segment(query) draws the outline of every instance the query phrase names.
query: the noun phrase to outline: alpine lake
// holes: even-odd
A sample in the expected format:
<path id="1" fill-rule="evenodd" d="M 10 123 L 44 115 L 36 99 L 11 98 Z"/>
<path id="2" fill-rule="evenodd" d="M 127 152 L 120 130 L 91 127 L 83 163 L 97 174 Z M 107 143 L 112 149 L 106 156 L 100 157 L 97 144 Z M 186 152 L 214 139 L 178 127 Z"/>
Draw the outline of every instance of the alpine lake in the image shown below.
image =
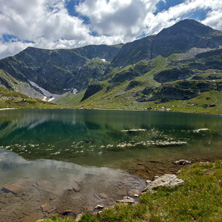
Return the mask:
<path id="1" fill-rule="evenodd" d="M 76 215 L 84 211 L 96 212 L 95 207 L 98 203 L 106 207 L 114 204 L 116 200 L 121 199 L 125 196 L 130 196 L 136 199 L 146 185 L 146 179 L 151 179 L 155 176 L 167 173 L 175 173 L 182 167 L 174 162 L 183 158 L 192 162 L 201 161 L 213 161 L 217 159 L 222 159 L 222 115 L 189 114 L 181 113 L 141 111 L 69 110 L 6 110 L 0 112 L 0 221 L 14 221 L 31 222 L 55 214 L 62 215 Z"/>

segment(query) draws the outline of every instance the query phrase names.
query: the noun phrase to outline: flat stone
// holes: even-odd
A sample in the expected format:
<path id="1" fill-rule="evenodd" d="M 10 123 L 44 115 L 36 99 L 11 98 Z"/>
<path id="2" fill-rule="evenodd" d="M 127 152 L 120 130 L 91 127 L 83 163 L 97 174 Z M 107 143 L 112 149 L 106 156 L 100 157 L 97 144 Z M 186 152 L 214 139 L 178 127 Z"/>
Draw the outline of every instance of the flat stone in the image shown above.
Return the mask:
<path id="1" fill-rule="evenodd" d="M 32 188 L 32 184 L 36 182 L 29 180 L 22 180 L 20 181 L 19 181 L 15 183 L 8 185 L 4 186 L 2 190 L 5 192 L 12 192 L 14 194 L 20 194 L 25 192 Z"/>
<path id="2" fill-rule="evenodd" d="M 117 200 L 116 202 L 118 203 L 122 203 L 131 204 L 135 203 L 135 200 L 132 198 L 128 197 L 126 198 L 125 198 L 121 200 Z"/>
<path id="3" fill-rule="evenodd" d="M 98 196 L 102 199 L 107 199 L 108 197 L 106 194 L 102 193 L 98 194 Z"/>
<path id="4" fill-rule="evenodd" d="M 143 191 L 143 192 L 147 191 L 151 191 L 160 187 L 165 186 L 170 186 L 172 187 L 180 185 L 184 183 L 185 182 L 181 179 L 177 178 L 178 177 L 174 174 L 166 174 L 162 176 L 148 184 L 144 190 Z"/>
<path id="5" fill-rule="evenodd" d="M 43 212 L 51 213 L 52 212 L 57 209 L 48 203 L 46 203 L 41 206 Z"/>

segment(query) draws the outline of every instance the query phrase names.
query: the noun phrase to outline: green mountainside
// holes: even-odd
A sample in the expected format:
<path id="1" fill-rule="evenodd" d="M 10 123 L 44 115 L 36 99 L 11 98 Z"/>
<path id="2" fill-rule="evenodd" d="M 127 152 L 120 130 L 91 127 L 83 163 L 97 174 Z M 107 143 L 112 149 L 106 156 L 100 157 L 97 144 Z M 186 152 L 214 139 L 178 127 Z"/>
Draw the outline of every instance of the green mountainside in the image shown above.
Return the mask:
<path id="1" fill-rule="evenodd" d="M 0 109 L 5 108 L 20 108 L 25 109 L 30 108 L 49 109 L 53 109 L 60 108 L 62 107 L 55 104 L 39 100 L 40 99 L 31 98 L 23 94 L 0 87 Z"/>
<path id="2" fill-rule="evenodd" d="M 29 96 L 54 102 L 60 105 L 75 108 L 119 109 L 136 110 L 160 110 L 194 112 L 221 113 L 222 109 L 221 97 L 222 93 L 222 32 L 211 28 L 193 20 L 183 20 L 172 26 L 163 30 L 156 35 L 150 36 L 123 45 L 108 46 L 104 45 L 96 46 L 90 46 L 74 49 L 47 50 L 32 48 L 28 48 L 15 56 L 0 60 L 0 86 L 23 93 Z"/>
<path id="3" fill-rule="evenodd" d="M 6 88 L 21 92 L 29 96 L 31 91 L 35 90 L 36 93 L 35 97 L 40 98 L 44 96 L 50 97 L 51 96 L 55 97 L 58 94 L 62 94 L 68 91 L 74 90 L 79 91 L 86 88 L 93 79 L 99 80 L 114 56 L 118 51 L 121 46 L 108 46 L 104 45 L 96 46 L 91 45 L 82 48 L 72 49 L 67 49 L 49 50 L 33 48 L 30 47 L 21 52 L 13 57 L 10 57 L 0 60 L 0 69 L 4 75 L 0 75 L 0 85 L 4 85 Z M 17 81 L 26 85 L 26 90 L 21 91 L 21 90 L 18 86 Z M 4 77 L 9 74 L 13 80 Z M 47 93 L 42 92 L 46 89 Z M 36 84 L 36 85 L 30 83 L 30 81 Z"/>

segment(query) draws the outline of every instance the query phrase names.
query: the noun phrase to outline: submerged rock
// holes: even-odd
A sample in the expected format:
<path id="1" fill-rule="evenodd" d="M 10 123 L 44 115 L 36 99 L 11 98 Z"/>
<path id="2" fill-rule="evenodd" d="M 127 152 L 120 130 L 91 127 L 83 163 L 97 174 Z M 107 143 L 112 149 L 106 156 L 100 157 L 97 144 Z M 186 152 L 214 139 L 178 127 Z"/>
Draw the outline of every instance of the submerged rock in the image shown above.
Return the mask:
<path id="1" fill-rule="evenodd" d="M 43 212 L 51 213 L 57 209 L 48 203 L 46 203 L 42 205 L 41 208 Z"/>
<path id="2" fill-rule="evenodd" d="M 166 174 L 162 176 L 153 181 L 147 185 L 143 191 L 143 192 L 150 191 L 154 190 L 160 187 L 166 186 L 170 186 L 172 187 L 180 185 L 184 183 L 185 182 L 181 179 L 177 178 L 178 177 L 174 174 Z"/>
<path id="3" fill-rule="evenodd" d="M 73 190 L 76 192 L 80 192 L 81 188 L 80 187 L 77 183 L 74 183 L 73 186 Z"/>
<path id="4" fill-rule="evenodd" d="M 28 180 L 23 180 L 16 182 L 12 184 L 4 186 L 2 190 L 7 193 L 10 192 L 12 192 L 14 194 L 19 194 L 24 193 L 31 189 L 32 189 L 32 184 L 36 183 L 34 182 L 36 181 Z"/>
<path id="5" fill-rule="evenodd" d="M 97 195 L 102 199 L 107 199 L 108 197 L 109 196 L 103 193 L 101 193 Z"/>
<path id="6" fill-rule="evenodd" d="M 140 192 L 141 191 L 134 189 L 132 189 L 128 191 L 128 195 L 131 196 L 135 196 L 135 197 L 139 196 Z"/>

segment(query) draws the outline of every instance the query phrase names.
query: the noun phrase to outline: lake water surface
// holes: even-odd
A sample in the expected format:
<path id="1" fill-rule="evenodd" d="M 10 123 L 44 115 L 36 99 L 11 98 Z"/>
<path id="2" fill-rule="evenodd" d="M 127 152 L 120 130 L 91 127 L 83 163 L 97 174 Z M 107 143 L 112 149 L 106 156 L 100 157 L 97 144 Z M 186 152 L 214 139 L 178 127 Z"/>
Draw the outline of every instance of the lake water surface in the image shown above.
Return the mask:
<path id="1" fill-rule="evenodd" d="M 102 204 L 106 206 L 114 204 L 116 200 L 126 195 L 133 196 L 141 191 L 145 185 L 144 179 L 169 172 L 174 172 L 179 169 L 173 162 L 179 159 L 187 159 L 193 161 L 209 161 L 222 158 L 222 116 L 216 115 L 187 114 L 181 113 L 149 112 L 108 111 L 86 110 L 8 110 L 0 112 L 0 218 L 5 218 L 6 221 L 32 221 L 53 214 L 77 214 L 83 211 L 93 211 L 96 204 Z"/>

